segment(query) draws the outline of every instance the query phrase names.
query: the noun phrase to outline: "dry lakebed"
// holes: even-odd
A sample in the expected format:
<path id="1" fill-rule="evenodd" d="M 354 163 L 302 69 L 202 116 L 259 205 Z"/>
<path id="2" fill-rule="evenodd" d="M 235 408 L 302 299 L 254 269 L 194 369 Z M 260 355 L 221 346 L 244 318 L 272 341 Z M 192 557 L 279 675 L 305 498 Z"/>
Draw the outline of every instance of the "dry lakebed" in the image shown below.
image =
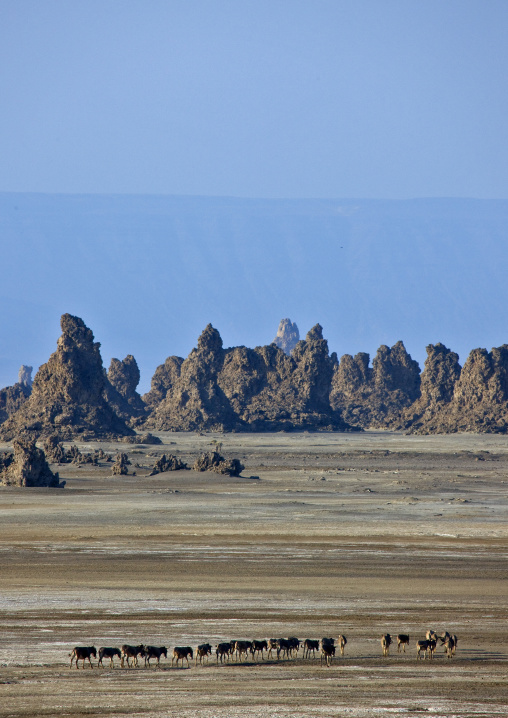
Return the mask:
<path id="1" fill-rule="evenodd" d="M 129 476 L 111 476 L 111 464 L 52 466 L 67 483 L 64 489 L 0 488 L 0 717 L 56 716 L 251 717 L 406 716 L 481 717 L 508 716 L 508 437 L 491 435 L 408 436 L 392 432 L 368 431 L 356 434 L 324 433 L 230 434 L 158 433 L 163 445 L 140 446 L 99 442 L 78 445 L 82 452 L 101 447 L 111 455 L 126 450 L 131 461 Z M 241 639 L 337 637 L 342 632 L 348 639 L 344 657 L 338 655 L 329 668 L 310 658 L 237 661 L 171 666 L 172 647 Z M 120 646 L 125 643 L 168 646 L 168 657 L 157 667 L 121 668 L 116 658 L 115 668 L 68 668 L 73 646 Z M 239 478 L 185 470 L 147 476 L 161 453 L 173 453 L 191 465 L 199 454 L 212 448 L 212 441 L 220 441 L 226 458 L 239 458 L 246 467 Z M 450 660 L 439 646 L 433 660 L 416 660 L 416 642 L 429 629 L 458 635 L 457 653 Z M 398 654 L 395 640 L 388 657 L 382 657 L 380 636 L 409 633 L 410 647 Z"/>

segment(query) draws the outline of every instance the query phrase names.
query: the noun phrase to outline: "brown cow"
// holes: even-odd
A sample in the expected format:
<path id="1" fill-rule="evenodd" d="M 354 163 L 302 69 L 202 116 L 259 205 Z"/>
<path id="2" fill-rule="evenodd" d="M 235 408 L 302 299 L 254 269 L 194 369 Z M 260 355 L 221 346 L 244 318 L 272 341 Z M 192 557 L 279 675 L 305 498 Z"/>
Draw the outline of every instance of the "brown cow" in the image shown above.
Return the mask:
<path id="1" fill-rule="evenodd" d="M 70 664 L 70 669 L 75 659 L 76 669 L 78 669 L 78 661 L 81 660 L 83 661 L 83 668 L 84 670 L 85 660 L 88 660 L 91 668 L 93 667 L 91 660 L 91 656 L 97 658 L 97 652 L 95 646 L 89 647 L 75 647 L 69 655 L 71 659 Z"/>
<path id="2" fill-rule="evenodd" d="M 183 659 L 187 660 L 188 667 L 190 668 L 189 655 L 192 660 L 193 656 L 193 648 L 189 647 L 175 647 L 173 651 L 173 655 L 171 663 L 172 667 L 175 659 L 176 659 L 176 666 L 178 666 L 178 661 L 181 660 L 182 662 L 182 668 L 183 666 Z"/>

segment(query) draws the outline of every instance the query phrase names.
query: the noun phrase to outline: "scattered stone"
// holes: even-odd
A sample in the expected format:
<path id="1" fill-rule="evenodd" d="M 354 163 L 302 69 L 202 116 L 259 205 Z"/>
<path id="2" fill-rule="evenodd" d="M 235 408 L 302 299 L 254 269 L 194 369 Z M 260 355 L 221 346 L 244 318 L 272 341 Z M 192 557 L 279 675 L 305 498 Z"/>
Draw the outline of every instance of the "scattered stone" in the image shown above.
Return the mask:
<path id="1" fill-rule="evenodd" d="M 0 482 L 6 485 L 25 487 L 63 487 L 66 482 L 60 482 L 58 473 L 53 473 L 49 467 L 43 450 L 37 447 L 33 436 L 24 435 L 17 438 L 13 441 L 14 452 L 4 456 L 0 464 Z"/>
<path id="2" fill-rule="evenodd" d="M 158 475 L 156 474 L 172 471 L 182 470 L 188 468 L 186 464 L 174 455 L 171 454 L 167 455 L 163 454 L 158 461 L 156 461 L 149 475 L 149 476 Z"/>
<path id="3" fill-rule="evenodd" d="M 212 471 L 216 473 L 233 476 L 239 476 L 245 467 L 238 459 L 233 459 L 227 460 L 215 451 L 202 454 L 195 462 L 193 466 L 193 470 L 202 472 L 205 471 Z"/>

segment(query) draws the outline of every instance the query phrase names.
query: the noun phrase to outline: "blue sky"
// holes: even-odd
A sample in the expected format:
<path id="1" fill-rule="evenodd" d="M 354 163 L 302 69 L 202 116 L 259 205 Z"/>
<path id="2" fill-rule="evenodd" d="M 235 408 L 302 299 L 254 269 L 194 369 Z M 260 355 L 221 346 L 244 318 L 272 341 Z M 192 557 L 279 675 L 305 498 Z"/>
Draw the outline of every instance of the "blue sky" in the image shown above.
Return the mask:
<path id="1" fill-rule="evenodd" d="M 506 137 L 508 62 L 508 2 L 502 0 L 86 0 L 0 0 L 0 191 L 86 193 L 145 193 L 278 198 L 329 197 L 387 198 L 446 197 L 508 198 L 508 144 Z"/>

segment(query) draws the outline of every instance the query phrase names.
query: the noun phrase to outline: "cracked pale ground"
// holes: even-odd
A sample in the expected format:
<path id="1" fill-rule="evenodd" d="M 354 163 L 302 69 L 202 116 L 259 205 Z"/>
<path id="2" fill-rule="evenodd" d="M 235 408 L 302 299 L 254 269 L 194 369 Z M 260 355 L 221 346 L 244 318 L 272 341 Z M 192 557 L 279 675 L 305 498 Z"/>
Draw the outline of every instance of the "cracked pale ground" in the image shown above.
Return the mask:
<path id="1" fill-rule="evenodd" d="M 125 445 L 101 444 L 109 452 L 128 449 L 137 476 L 111 477 L 109 468 L 58 466 L 65 490 L 0 489 L 0 716 L 177 716 L 210 718 L 214 716 L 508 716 L 507 544 L 508 439 L 494 436 L 409 437 L 386 432 L 357 434 L 160 434 L 165 446 L 140 448 Z M 348 636 L 346 654 L 327 669 L 317 660 L 276 660 L 176 668 L 163 658 L 160 668 L 115 669 L 69 670 L 69 653 L 75 645 L 115 646 L 140 643 L 169 646 L 294 635 L 302 639 L 341 634 Z M 212 439 L 223 440 L 223 454 L 241 458 L 246 466 L 242 479 L 184 471 L 147 478 L 148 468 L 164 450 L 191 461 L 199 452 L 209 449 Z M 439 648 L 433 661 L 415 661 L 415 643 L 428 628 L 455 633 L 460 637 L 456 657 L 448 660 Z M 388 659 L 381 656 L 380 635 L 410 633 L 411 644 L 404 655 L 393 644 Z M 98 444 L 81 446 L 89 452 Z"/>

